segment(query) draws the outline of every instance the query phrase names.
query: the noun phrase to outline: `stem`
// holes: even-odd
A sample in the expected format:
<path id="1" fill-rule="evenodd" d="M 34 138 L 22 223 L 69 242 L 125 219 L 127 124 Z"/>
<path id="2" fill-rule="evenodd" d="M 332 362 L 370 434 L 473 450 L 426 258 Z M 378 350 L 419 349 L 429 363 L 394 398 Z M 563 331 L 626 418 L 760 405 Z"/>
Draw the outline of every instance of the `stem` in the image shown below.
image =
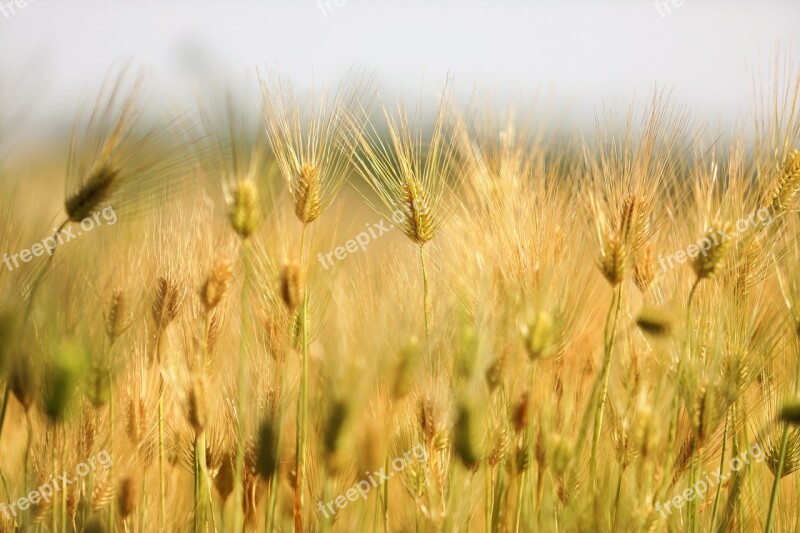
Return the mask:
<path id="1" fill-rule="evenodd" d="M 46 262 L 39 271 L 31 284 L 31 288 L 28 295 L 28 302 L 25 313 L 26 321 L 30 316 L 35 296 L 44 278 L 45 273 L 53 262 L 54 250 L 51 250 L 53 253 L 49 253 Z M 61 231 L 71 221 L 67 219 L 59 226 L 54 235 L 57 237 Z"/>
<path id="2" fill-rule="evenodd" d="M 8 406 L 10 399 L 10 384 L 8 381 L 5 386 L 5 389 L 2 402 L 2 406 L 0 406 L 0 437 L 1 437 Z"/>
<path id="3" fill-rule="evenodd" d="M 612 306 L 615 306 L 613 322 L 610 334 L 610 338 L 606 339 L 603 366 L 600 378 L 602 384 L 595 418 L 593 438 L 590 465 L 590 472 L 593 489 L 596 481 L 597 453 L 602 425 L 603 416 L 607 395 L 611 361 L 614 346 L 616 339 L 623 294 L 623 283 L 620 283 L 617 291 L 616 302 L 616 306 L 612 298 Z"/>
<path id="4" fill-rule="evenodd" d="M 774 526 L 774 515 L 777 502 L 777 498 L 780 481 L 782 479 L 788 445 L 789 431 L 789 425 L 785 421 L 781 439 L 781 450 L 779 459 L 771 492 L 768 514 L 765 529 L 765 533 L 771 533 Z M 796 374 L 794 387 L 795 395 L 800 389 L 800 362 L 798 362 L 796 369 Z"/>
<path id="5" fill-rule="evenodd" d="M 236 409 L 237 425 L 237 435 L 234 492 L 234 517 L 231 531 L 242 531 L 244 520 L 243 514 L 244 494 L 243 480 L 245 432 L 244 419 L 244 412 L 247 396 L 248 361 L 247 354 L 247 321 L 249 314 L 249 308 L 248 293 L 250 278 L 249 252 L 248 241 L 242 240 L 242 259 L 244 270 L 244 279 L 241 298 L 242 302 L 241 319 L 242 327 L 239 350 L 239 370 L 237 384 L 237 405 Z"/>
<path id="6" fill-rule="evenodd" d="M 430 309 L 429 298 L 428 279 L 425 260 L 424 246 L 420 244 L 419 250 L 423 281 L 423 296 L 424 318 L 425 329 L 426 335 L 426 339 L 429 339 L 430 335 Z"/>
<path id="7" fill-rule="evenodd" d="M 163 524 L 166 517 L 166 488 L 164 468 L 164 420 L 163 397 L 163 378 L 159 390 L 158 417 L 158 435 L 159 457 L 159 513 L 160 523 Z"/>
<path id="8" fill-rule="evenodd" d="M 204 431 L 196 435 L 195 444 L 195 463 L 194 467 L 195 471 L 195 521 L 194 528 L 196 533 L 207 530 L 207 511 L 206 504 L 209 498 L 205 473 L 206 469 L 206 436 Z"/>
<path id="9" fill-rule="evenodd" d="M 690 326 L 691 312 L 691 307 L 694 295 L 699 284 L 702 278 L 697 278 L 691 287 L 687 302 L 687 327 Z"/>
<path id="10" fill-rule="evenodd" d="M 696 436 L 692 438 L 692 442 L 689 475 L 690 473 L 689 487 L 694 487 L 697 477 L 700 459 L 697 456 L 697 451 L 698 445 L 697 438 Z M 697 518 L 697 501 L 696 498 L 691 501 L 687 507 L 688 520 L 689 526 L 689 531 L 696 532 Z"/>
<path id="11" fill-rule="evenodd" d="M 294 524 L 296 533 L 302 533 L 303 529 L 302 521 L 303 491 L 305 468 L 305 457 L 307 422 L 308 371 L 308 312 L 309 292 L 307 280 L 305 288 L 301 314 L 302 338 L 302 368 L 300 388 L 300 393 L 298 399 L 296 457 L 296 479 L 294 509 Z M 301 265 L 305 266 L 305 240 L 308 225 L 304 224 L 301 234 L 300 249 Z"/>
<path id="12" fill-rule="evenodd" d="M 205 474 L 207 469 L 206 458 L 206 438 L 205 431 L 201 430 L 196 434 L 194 451 L 195 501 L 195 519 L 194 528 L 196 533 L 207 529 L 207 509 L 206 504 L 209 498 L 209 491 L 207 491 L 208 478 Z M 209 322 L 209 312 L 207 309 L 203 315 L 202 327 L 200 339 L 201 344 L 199 369 L 201 376 L 205 377 L 208 353 L 207 338 L 207 334 Z"/>
<path id="13" fill-rule="evenodd" d="M 515 533 L 519 533 L 520 529 L 522 506 L 526 475 L 524 470 L 519 477 L 517 498 L 516 501 L 515 528 Z"/>
<path id="14" fill-rule="evenodd" d="M 723 433 L 723 440 L 721 454 L 719 471 L 722 472 L 726 454 L 727 438 L 730 416 L 726 416 L 725 426 Z M 718 483 L 716 490 L 713 508 L 712 509 L 711 526 L 709 527 L 709 531 L 714 531 L 714 527 L 715 525 L 722 483 Z"/>
<path id="15" fill-rule="evenodd" d="M 389 529 L 388 525 L 389 519 L 389 504 L 388 500 L 389 482 L 387 479 L 382 486 L 383 494 L 383 529 L 384 533 L 388 533 Z M 384 472 L 389 472 L 389 459 L 388 454 L 385 459 Z"/>

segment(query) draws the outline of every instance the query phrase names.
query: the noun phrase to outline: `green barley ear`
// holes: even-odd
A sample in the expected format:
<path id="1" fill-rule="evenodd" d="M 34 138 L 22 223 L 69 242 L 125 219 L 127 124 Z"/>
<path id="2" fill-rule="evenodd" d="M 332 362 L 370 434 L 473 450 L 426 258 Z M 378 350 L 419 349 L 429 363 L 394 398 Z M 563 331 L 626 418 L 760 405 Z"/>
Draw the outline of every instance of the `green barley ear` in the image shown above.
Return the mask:
<path id="1" fill-rule="evenodd" d="M 341 459 L 339 452 L 341 447 L 345 427 L 350 417 L 351 411 L 350 405 L 342 399 L 336 399 L 331 402 L 322 437 L 322 441 L 325 452 L 325 463 L 329 472 L 335 473 L 339 470 Z"/>
<path id="2" fill-rule="evenodd" d="M 732 230 L 731 224 L 718 222 L 714 222 L 706 232 L 701 240 L 702 241 L 707 239 L 711 244 L 710 248 L 704 253 L 699 253 L 692 263 L 692 266 L 698 278 L 698 279 L 711 278 L 715 277 L 721 269 L 723 262 L 733 243 Z"/>
<path id="3" fill-rule="evenodd" d="M 12 393 L 17 400 L 23 407 L 25 411 L 29 410 L 34 400 L 35 394 L 38 389 L 38 377 L 34 368 L 29 354 L 21 352 L 17 352 L 10 358 L 9 381 L 9 386 Z"/>
<path id="4" fill-rule="evenodd" d="M 794 425 L 800 425 L 800 398 L 793 398 L 793 399 L 786 401 L 780 409 L 779 418 L 784 422 Z"/>
<path id="5" fill-rule="evenodd" d="M 46 375 L 43 389 L 45 414 L 53 422 L 57 423 L 63 421 L 70 407 L 75 391 L 84 372 L 85 353 L 81 347 L 70 343 L 60 347 L 52 357 Z"/>
<path id="6" fill-rule="evenodd" d="M 559 476 L 565 473 L 567 468 L 572 460 L 574 453 L 574 447 L 571 441 L 560 434 L 556 434 L 549 440 L 548 445 L 550 456 L 549 462 L 552 464 L 554 472 Z"/>
<path id="7" fill-rule="evenodd" d="M 263 479 L 268 480 L 277 472 L 278 468 L 279 438 L 280 431 L 277 423 L 272 415 L 268 415 L 261 423 L 259 427 L 256 445 L 256 471 Z"/>
<path id="8" fill-rule="evenodd" d="M 607 233 L 601 251 L 601 255 L 598 264 L 602 274 L 614 288 L 623 281 L 628 268 L 629 256 L 630 256 L 628 243 L 616 233 Z"/>
<path id="9" fill-rule="evenodd" d="M 254 182 L 249 178 L 237 182 L 232 186 L 228 192 L 228 201 L 229 217 L 233 228 L 242 239 L 246 239 L 252 235 L 257 228 L 260 217 L 258 201 L 258 190 Z"/>
<path id="10" fill-rule="evenodd" d="M 540 311 L 527 323 L 522 324 L 520 328 L 525 342 L 525 348 L 531 360 L 536 360 L 547 357 L 553 354 L 556 346 L 555 323 L 551 314 L 545 311 Z"/>
<path id="11" fill-rule="evenodd" d="M 15 335 L 18 330 L 18 319 L 15 313 L 9 310 L 0 311 L 0 373 L 5 367 L 6 362 L 9 358 L 10 349 L 14 343 L 14 339 Z"/>
<path id="12" fill-rule="evenodd" d="M 476 442 L 475 414 L 472 406 L 463 401 L 458 406 L 456 422 L 454 428 L 454 446 L 456 454 L 467 469 L 474 469 L 480 461 L 481 455 Z"/>
<path id="13" fill-rule="evenodd" d="M 99 408 L 105 405 L 109 402 L 112 388 L 111 377 L 109 373 L 105 368 L 93 367 L 88 374 L 86 396 L 95 408 Z"/>
<path id="14" fill-rule="evenodd" d="M 659 440 L 658 422 L 650 406 L 641 404 L 635 409 L 632 435 L 634 442 L 643 461 L 651 457 L 652 453 L 656 450 Z"/>
<path id="15" fill-rule="evenodd" d="M 657 337 L 665 337 L 671 335 L 673 324 L 671 317 L 660 311 L 652 309 L 643 309 L 636 319 L 636 325 L 644 332 Z"/>
<path id="16" fill-rule="evenodd" d="M 192 377 L 191 383 L 188 394 L 188 404 L 187 408 L 188 414 L 188 420 L 196 435 L 202 434 L 205 430 L 208 420 L 208 411 L 206 397 L 206 384 L 202 374 L 198 374 Z"/>

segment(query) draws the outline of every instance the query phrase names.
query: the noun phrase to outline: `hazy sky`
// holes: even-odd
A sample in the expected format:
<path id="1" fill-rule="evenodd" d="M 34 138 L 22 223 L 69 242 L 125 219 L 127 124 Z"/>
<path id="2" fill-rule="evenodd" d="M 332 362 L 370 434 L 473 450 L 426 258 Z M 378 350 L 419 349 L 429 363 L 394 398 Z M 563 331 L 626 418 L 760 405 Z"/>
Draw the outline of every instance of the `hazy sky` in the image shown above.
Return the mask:
<path id="1" fill-rule="evenodd" d="M 739 116 L 750 108 L 754 73 L 765 70 L 779 49 L 800 61 L 800 2 L 741 2 L 697 0 L 658 0 L 624 1 L 515 2 L 318 0 L 186 1 L 94 1 L 28 0 L 28 5 L 0 15 L 0 80 L 6 86 L 3 93 L 35 107 L 40 127 L 57 116 L 69 118 L 81 96 L 95 93 L 112 63 L 127 56 L 152 69 L 154 85 L 184 99 L 193 83 L 201 87 L 213 76 L 226 79 L 257 65 L 273 66 L 299 84 L 337 79 L 353 64 L 374 70 L 382 87 L 416 100 L 422 81 L 431 92 L 441 87 L 448 72 L 453 73 L 459 94 L 493 95 L 496 101 L 512 96 L 522 100 L 543 93 L 550 107 L 573 119 L 590 119 L 605 102 L 645 96 L 654 85 L 671 88 L 676 101 L 687 104 L 696 115 L 713 121 Z"/>

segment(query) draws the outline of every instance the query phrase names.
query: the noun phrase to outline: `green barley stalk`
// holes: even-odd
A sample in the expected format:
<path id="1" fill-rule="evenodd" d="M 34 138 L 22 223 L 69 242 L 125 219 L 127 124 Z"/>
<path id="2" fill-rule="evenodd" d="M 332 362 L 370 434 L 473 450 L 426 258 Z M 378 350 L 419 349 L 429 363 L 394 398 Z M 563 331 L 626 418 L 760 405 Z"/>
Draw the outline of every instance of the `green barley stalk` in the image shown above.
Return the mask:
<path id="1" fill-rule="evenodd" d="M 247 336 L 250 317 L 249 290 L 251 279 L 251 269 L 250 248 L 248 238 L 255 232 L 260 219 L 258 191 L 253 180 L 248 178 L 238 180 L 231 188 L 228 197 L 229 217 L 231 224 L 241 241 L 241 258 L 244 277 L 241 295 L 241 328 L 239 352 L 239 369 L 237 383 L 237 403 L 236 408 L 237 432 L 234 489 L 234 516 L 232 525 L 233 531 L 239 531 L 243 528 L 244 490 L 243 484 L 245 431 L 245 422 L 244 415 L 247 403 L 248 364 L 247 347 Z"/>

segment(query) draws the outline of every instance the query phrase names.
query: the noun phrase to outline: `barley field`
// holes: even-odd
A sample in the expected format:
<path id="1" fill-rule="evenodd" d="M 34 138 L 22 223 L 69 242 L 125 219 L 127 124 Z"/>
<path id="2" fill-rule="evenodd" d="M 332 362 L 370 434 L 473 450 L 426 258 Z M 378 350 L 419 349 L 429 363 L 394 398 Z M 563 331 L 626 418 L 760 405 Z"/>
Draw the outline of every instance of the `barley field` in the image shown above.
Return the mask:
<path id="1" fill-rule="evenodd" d="M 738 126 L 721 131 L 700 122 L 664 88 L 598 111 L 592 136 L 556 130 L 535 107 L 497 106 L 477 95 L 464 106 L 452 96 L 458 77 L 443 80 L 409 104 L 383 96 L 376 75 L 356 67 L 325 86 L 298 86 L 277 71 L 260 67 L 247 81 L 258 98 L 242 98 L 235 88 L 204 94 L 181 110 L 166 104 L 156 117 L 142 109 L 152 103 L 143 69 L 129 63 L 112 69 L 87 105 L 79 109 L 62 153 L 44 154 L 25 165 L 0 165 L 0 531 L 393 531 L 799 531 L 800 482 L 800 69 L 785 57 L 755 83 L 753 106 Z M 3 114 L 3 132 L 13 127 L 14 115 Z M 9 136 L 3 135 L 0 158 L 7 160 Z"/>

